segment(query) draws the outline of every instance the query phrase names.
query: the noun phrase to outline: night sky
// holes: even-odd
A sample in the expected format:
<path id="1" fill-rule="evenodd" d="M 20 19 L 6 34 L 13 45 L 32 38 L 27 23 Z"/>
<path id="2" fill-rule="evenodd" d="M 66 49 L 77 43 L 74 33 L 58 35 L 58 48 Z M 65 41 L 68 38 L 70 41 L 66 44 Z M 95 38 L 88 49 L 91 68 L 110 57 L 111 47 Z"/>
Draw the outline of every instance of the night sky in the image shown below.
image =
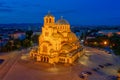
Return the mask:
<path id="1" fill-rule="evenodd" d="M 120 0 L 0 0 L 0 23 L 43 23 L 43 16 L 45 16 L 49 10 L 58 20 L 62 15 L 66 20 L 68 20 L 70 24 L 77 25 L 120 25 Z"/>

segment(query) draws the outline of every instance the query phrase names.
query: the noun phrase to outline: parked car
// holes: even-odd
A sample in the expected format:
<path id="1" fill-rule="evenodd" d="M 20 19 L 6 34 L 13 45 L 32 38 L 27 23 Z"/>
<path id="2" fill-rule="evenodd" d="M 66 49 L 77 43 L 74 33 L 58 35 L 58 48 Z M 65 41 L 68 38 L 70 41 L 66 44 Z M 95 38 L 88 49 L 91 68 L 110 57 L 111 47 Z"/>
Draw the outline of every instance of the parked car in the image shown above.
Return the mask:
<path id="1" fill-rule="evenodd" d="M 1 65 L 4 61 L 4 59 L 0 59 L 0 63 Z"/>
<path id="2" fill-rule="evenodd" d="M 104 66 L 102 65 L 97 65 L 101 68 L 104 68 Z"/>
<path id="3" fill-rule="evenodd" d="M 104 64 L 104 66 L 113 66 L 113 64 L 111 63 L 108 63 Z"/>
<path id="4" fill-rule="evenodd" d="M 86 76 L 80 75 L 78 76 L 82 79 L 86 78 L 84 77 Z"/>
<path id="5" fill-rule="evenodd" d="M 88 71 L 85 72 L 89 75 L 92 75 L 92 72 Z"/>
<path id="6" fill-rule="evenodd" d="M 108 76 L 110 80 L 117 80 L 118 77 L 116 76 L 109 75 L 111 76 Z"/>
<path id="7" fill-rule="evenodd" d="M 99 70 L 95 68 L 91 69 L 96 72 Z"/>
<path id="8" fill-rule="evenodd" d="M 80 74 L 85 75 L 92 75 L 92 72 L 88 71 L 84 71 Z"/>

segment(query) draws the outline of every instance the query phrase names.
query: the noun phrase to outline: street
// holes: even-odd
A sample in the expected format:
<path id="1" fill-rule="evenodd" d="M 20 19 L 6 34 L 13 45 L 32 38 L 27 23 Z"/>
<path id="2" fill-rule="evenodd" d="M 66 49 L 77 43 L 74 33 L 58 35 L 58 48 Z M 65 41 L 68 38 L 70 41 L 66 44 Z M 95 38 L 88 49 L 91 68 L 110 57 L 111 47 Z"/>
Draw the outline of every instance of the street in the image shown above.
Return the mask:
<path id="1" fill-rule="evenodd" d="M 4 78 L 9 72 L 11 68 L 12 70 L 12 68 L 20 57 L 21 56 L 21 52 L 19 51 L 12 51 L 14 52 L 6 53 L 4 56 L 4 54 L 0 56 L 0 58 L 4 59 L 5 60 L 3 64 L 1 65 L 0 66 L 0 80 L 4 80 Z"/>

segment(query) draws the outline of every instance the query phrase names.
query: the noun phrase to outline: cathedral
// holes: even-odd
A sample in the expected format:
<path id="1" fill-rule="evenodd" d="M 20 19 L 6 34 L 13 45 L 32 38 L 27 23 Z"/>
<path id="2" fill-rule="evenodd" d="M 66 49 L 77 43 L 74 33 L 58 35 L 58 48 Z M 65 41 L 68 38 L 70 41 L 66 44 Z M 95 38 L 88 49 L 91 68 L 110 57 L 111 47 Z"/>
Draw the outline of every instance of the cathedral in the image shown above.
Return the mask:
<path id="1" fill-rule="evenodd" d="M 52 14 L 48 13 L 44 18 L 44 23 L 42 28 L 42 32 L 40 36 L 39 37 L 39 44 L 37 49 L 32 49 L 30 52 L 30 58 L 35 60 L 36 61 L 48 63 L 52 64 L 55 63 L 68 63 L 72 64 L 75 60 L 83 54 L 83 52 L 81 51 L 83 51 L 81 46 L 80 45 L 79 39 L 77 38 L 75 34 L 71 31 L 69 22 L 64 19 L 63 18 L 62 16 L 59 20 L 55 21 L 55 17 Z"/>

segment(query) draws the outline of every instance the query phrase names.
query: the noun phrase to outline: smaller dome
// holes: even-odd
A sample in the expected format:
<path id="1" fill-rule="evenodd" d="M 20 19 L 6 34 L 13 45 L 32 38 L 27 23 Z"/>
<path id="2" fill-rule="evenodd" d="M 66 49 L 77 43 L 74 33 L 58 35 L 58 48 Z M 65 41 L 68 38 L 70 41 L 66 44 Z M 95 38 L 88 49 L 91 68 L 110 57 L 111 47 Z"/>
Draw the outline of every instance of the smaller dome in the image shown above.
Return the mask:
<path id="1" fill-rule="evenodd" d="M 72 38 L 73 41 L 78 40 L 77 36 L 72 32 L 69 32 L 67 36 L 68 38 Z"/>
<path id="2" fill-rule="evenodd" d="M 66 25 L 67 24 L 68 26 L 69 22 L 67 20 L 63 19 L 63 17 L 61 17 L 61 20 L 60 18 L 57 22 L 56 20 L 56 24 L 65 24 Z"/>
<path id="3" fill-rule="evenodd" d="M 61 48 L 60 52 L 61 54 L 59 55 L 63 56 L 67 56 L 67 54 L 71 51 L 72 47 L 70 44 L 64 44 Z"/>
<path id="4" fill-rule="evenodd" d="M 64 44 L 61 48 L 61 50 L 67 50 L 68 51 L 72 49 L 72 46 L 69 44 Z"/>

